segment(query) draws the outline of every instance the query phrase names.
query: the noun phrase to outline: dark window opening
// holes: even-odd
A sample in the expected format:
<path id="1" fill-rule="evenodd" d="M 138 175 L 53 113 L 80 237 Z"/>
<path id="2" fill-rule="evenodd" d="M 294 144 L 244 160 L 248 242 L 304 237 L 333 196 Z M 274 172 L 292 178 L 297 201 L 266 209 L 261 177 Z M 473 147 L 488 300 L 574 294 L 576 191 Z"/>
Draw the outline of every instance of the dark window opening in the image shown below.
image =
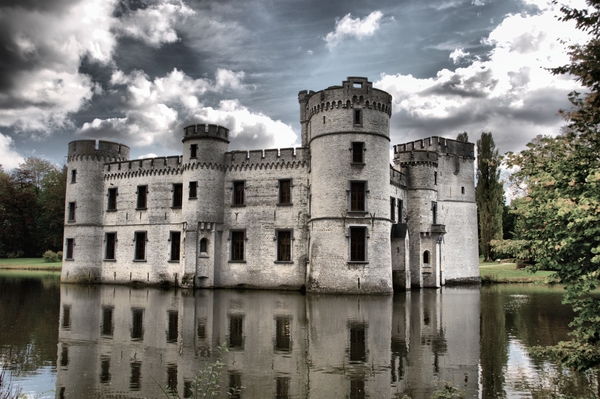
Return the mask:
<path id="1" fill-rule="evenodd" d="M 168 311 L 168 324 L 167 339 L 167 343 L 176 343 L 178 340 L 178 311 Z"/>
<path id="2" fill-rule="evenodd" d="M 275 349 L 281 351 L 290 351 L 291 345 L 291 319 L 288 317 L 276 317 L 276 332 Z"/>
<path id="3" fill-rule="evenodd" d="M 357 361 L 364 362 L 366 359 L 366 330 L 364 324 L 355 324 L 350 326 L 350 361 Z"/>
<path id="4" fill-rule="evenodd" d="M 110 359 L 107 357 L 103 356 L 102 358 L 101 356 L 101 361 L 100 370 L 101 368 L 100 377 L 100 382 L 102 383 L 106 383 L 110 382 L 111 377 L 110 370 Z"/>
<path id="5" fill-rule="evenodd" d="M 135 232 L 135 249 L 134 260 L 145 260 L 146 258 L 146 242 L 147 238 L 146 236 L 146 232 Z"/>
<path id="6" fill-rule="evenodd" d="M 229 340 L 228 344 L 229 348 L 234 349 L 239 348 L 243 348 L 243 316 L 230 316 L 229 325 Z"/>
<path id="7" fill-rule="evenodd" d="M 395 223 L 396 219 L 395 210 L 396 212 L 396 199 L 392 197 L 390 197 L 390 218 L 392 223 Z"/>
<path id="8" fill-rule="evenodd" d="M 198 321 L 197 330 L 197 335 L 198 339 L 205 339 L 206 337 L 206 319 L 201 319 Z"/>
<path id="9" fill-rule="evenodd" d="M 170 393 L 177 393 L 177 365 L 175 364 L 168 364 L 167 367 L 167 388 Z"/>
<path id="10" fill-rule="evenodd" d="M 76 183 L 77 174 L 77 170 L 72 170 L 71 173 L 71 183 Z"/>
<path id="11" fill-rule="evenodd" d="M 366 261 L 366 227 L 350 227 L 350 261 Z"/>
<path id="12" fill-rule="evenodd" d="M 192 381 L 184 381 L 184 393 L 183 397 L 186 398 L 190 398 L 193 396 Z"/>
<path id="13" fill-rule="evenodd" d="M 143 327 L 144 319 L 144 309 L 140 308 L 132 308 L 132 317 L 131 338 L 132 340 L 141 341 L 143 340 L 144 330 L 144 325 Z"/>
<path id="14" fill-rule="evenodd" d="M 74 253 L 74 239 L 72 238 L 67 238 L 66 241 L 66 259 L 73 259 Z"/>
<path id="15" fill-rule="evenodd" d="M 62 326 L 63 329 L 70 329 L 71 325 L 71 306 L 69 305 L 63 305 L 63 309 Z"/>
<path id="16" fill-rule="evenodd" d="M 68 221 L 72 222 L 75 221 L 76 203 L 74 202 L 69 202 L 68 205 Z"/>
<path id="17" fill-rule="evenodd" d="M 401 223 L 403 222 L 403 201 L 402 199 L 398 199 L 397 204 L 398 202 L 398 222 Z"/>
<path id="18" fill-rule="evenodd" d="M 197 198 L 197 185 L 198 183 L 194 181 L 195 182 L 189 182 L 189 198 Z"/>
<path id="19" fill-rule="evenodd" d="M 424 251 L 423 256 L 423 263 L 425 264 L 429 264 L 430 262 L 430 255 L 429 251 Z"/>
<path id="20" fill-rule="evenodd" d="M 118 191 L 117 193 L 117 188 L 109 188 L 108 191 L 108 199 L 107 210 L 116 210 L 117 208 L 117 197 Z"/>
<path id="21" fill-rule="evenodd" d="M 277 377 L 276 380 L 276 399 L 289 399 L 290 378 L 288 377 Z"/>
<path id="22" fill-rule="evenodd" d="M 279 204 L 291 204 L 291 180 L 287 179 L 285 180 L 280 180 L 279 183 Z"/>
<path id="23" fill-rule="evenodd" d="M 236 205 L 244 205 L 244 198 L 245 182 L 241 181 L 237 182 L 234 182 L 233 185 L 234 193 L 233 200 L 233 204 Z"/>
<path id="24" fill-rule="evenodd" d="M 177 184 L 173 184 L 173 208 L 181 208 L 182 204 L 183 186 L 183 184 L 179 183 Z"/>
<path id="25" fill-rule="evenodd" d="M 277 261 L 291 261 L 291 231 L 277 231 Z"/>
<path id="26" fill-rule="evenodd" d="M 103 307 L 102 312 L 102 320 L 101 335 L 107 337 L 112 337 L 114 329 L 113 320 L 113 315 L 114 307 Z"/>
<path id="27" fill-rule="evenodd" d="M 465 187 L 461 187 L 461 194 L 465 194 Z"/>
<path id="28" fill-rule="evenodd" d="M 139 209 L 146 209 L 147 207 L 147 187 L 148 186 L 144 185 L 142 186 L 138 186 L 137 189 L 137 197 L 136 208 Z"/>
<path id="29" fill-rule="evenodd" d="M 364 163 L 364 143 L 362 142 L 352 142 L 352 162 L 355 163 Z"/>
<path id="30" fill-rule="evenodd" d="M 362 126 L 362 110 L 360 109 L 354 109 L 354 113 L 353 111 L 354 117 L 354 125 L 357 126 Z"/>
<path id="31" fill-rule="evenodd" d="M 132 391 L 139 391 L 141 388 L 141 367 L 142 363 L 140 362 L 132 362 L 130 365 L 131 373 L 130 371 L 130 376 L 129 389 Z"/>
<path id="32" fill-rule="evenodd" d="M 198 145 L 196 144 L 192 144 L 190 147 L 190 158 L 195 158 L 197 157 L 197 153 Z"/>
<path id="33" fill-rule="evenodd" d="M 171 256 L 170 260 L 173 261 L 179 261 L 180 259 L 181 236 L 181 232 L 171 232 L 170 234 L 171 248 Z"/>
<path id="34" fill-rule="evenodd" d="M 207 242 L 208 242 L 206 238 L 202 238 L 200 241 L 200 252 L 203 253 L 207 253 Z"/>
<path id="35" fill-rule="evenodd" d="M 351 195 L 350 202 L 350 211 L 365 211 L 365 188 L 366 182 L 351 182 L 350 195 Z"/>
<path id="36" fill-rule="evenodd" d="M 245 233 L 242 231 L 233 231 L 231 234 L 231 260 L 236 261 L 244 261 L 244 255 Z"/>
<path id="37" fill-rule="evenodd" d="M 366 398 L 365 387 L 365 381 L 361 379 L 352 379 L 350 382 L 350 394 L 349 398 L 352 399 L 364 399 Z"/>
<path id="38" fill-rule="evenodd" d="M 68 347 L 68 345 L 64 343 L 62 345 L 60 360 L 60 366 L 63 367 L 67 367 L 69 362 Z"/>
<path id="39" fill-rule="evenodd" d="M 241 389 L 242 385 L 241 380 L 241 374 L 235 373 L 231 373 L 233 374 L 229 374 L 229 391 L 231 392 L 229 398 L 234 399 L 241 399 Z"/>
<path id="40" fill-rule="evenodd" d="M 116 233 L 106 233 L 105 236 L 106 245 L 105 254 L 105 259 L 108 260 L 112 260 L 116 259 L 115 253 L 116 245 Z"/>
<path id="41" fill-rule="evenodd" d="M 437 202 L 432 202 L 432 224 L 437 224 Z"/>

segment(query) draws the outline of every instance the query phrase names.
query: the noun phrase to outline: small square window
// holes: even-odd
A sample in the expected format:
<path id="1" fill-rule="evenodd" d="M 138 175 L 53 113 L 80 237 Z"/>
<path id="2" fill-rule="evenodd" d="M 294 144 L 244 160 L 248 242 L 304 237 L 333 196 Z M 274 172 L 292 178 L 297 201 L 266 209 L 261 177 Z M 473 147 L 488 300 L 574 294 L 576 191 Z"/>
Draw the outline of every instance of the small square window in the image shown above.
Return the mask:
<path id="1" fill-rule="evenodd" d="M 352 163 L 363 164 L 364 162 L 364 143 L 362 142 L 352 142 Z"/>
<path id="2" fill-rule="evenodd" d="M 107 210 L 116 210 L 117 208 L 117 197 L 118 193 L 117 188 L 109 188 L 108 191 L 108 197 Z"/>
<path id="3" fill-rule="evenodd" d="M 175 208 L 181 208 L 182 206 L 183 186 L 183 184 L 179 183 L 177 184 L 173 184 L 173 198 L 172 207 Z"/>
<path id="4" fill-rule="evenodd" d="M 194 182 L 189 182 L 189 197 L 190 199 L 197 198 L 197 182 L 193 181 Z"/>
<path id="5" fill-rule="evenodd" d="M 244 205 L 245 203 L 245 182 L 243 181 L 235 181 L 237 182 L 233 182 L 233 205 L 238 205 L 236 206 Z"/>
<path id="6" fill-rule="evenodd" d="M 279 204 L 285 205 L 287 204 L 291 204 L 291 189 L 292 185 L 290 179 L 282 179 L 284 180 L 279 180 Z"/>
<path id="7" fill-rule="evenodd" d="M 142 185 L 137 187 L 137 196 L 136 209 L 146 209 L 147 207 L 147 193 L 148 189 L 146 185 Z"/>

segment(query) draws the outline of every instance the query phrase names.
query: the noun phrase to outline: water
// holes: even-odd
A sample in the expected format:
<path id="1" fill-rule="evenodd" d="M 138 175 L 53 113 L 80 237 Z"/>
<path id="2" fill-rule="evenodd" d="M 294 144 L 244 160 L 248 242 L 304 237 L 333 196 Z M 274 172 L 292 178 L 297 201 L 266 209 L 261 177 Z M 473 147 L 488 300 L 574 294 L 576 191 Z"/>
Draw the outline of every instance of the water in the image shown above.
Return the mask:
<path id="1" fill-rule="evenodd" d="M 430 289 L 387 296 L 368 296 L 302 295 L 295 292 L 245 291 L 226 290 L 202 291 L 168 290 L 114 286 L 60 285 L 57 275 L 38 275 L 30 279 L 21 274 L 0 273 L 0 357 L 11 365 L 14 382 L 20 385 L 28 398 L 164 398 L 161 388 L 177 390 L 181 397 L 187 396 L 190 383 L 198 371 L 218 359 L 218 344 L 227 343 L 229 351 L 221 355 L 225 366 L 220 378 L 223 394 L 231 386 L 243 386 L 241 398 L 402 398 L 403 394 L 415 398 L 427 398 L 446 382 L 465 392 L 467 398 L 543 398 L 558 393 L 593 398 L 598 386 L 595 374 L 575 375 L 529 353 L 532 346 L 552 344 L 568 338 L 568 323 L 572 317 L 570 310 L 561 304 L 562 290 L 531 285 Z"/>

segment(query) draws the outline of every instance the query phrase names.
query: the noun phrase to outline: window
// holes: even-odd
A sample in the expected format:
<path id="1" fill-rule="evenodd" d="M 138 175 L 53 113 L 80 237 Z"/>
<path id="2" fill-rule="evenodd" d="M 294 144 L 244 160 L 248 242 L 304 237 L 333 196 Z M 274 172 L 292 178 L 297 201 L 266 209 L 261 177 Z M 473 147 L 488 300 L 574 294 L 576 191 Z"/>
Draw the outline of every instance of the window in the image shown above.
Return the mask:
<path id="1" fill-rule="evenodd" d="M 183 184 L 177 183 L 179 184 L 173 184 L 173 189 L 172 187 L 173 194 L 173 198 L 172 207 L 175 208 L 181 208 L 182 204 Z"/>
<path id="2" fill-rule="evenodd" d="M 350 261 L 355 262 L 362 262 L 366 261 L 366 227 L 350 227 Z"/>
<path id="3" fill-rule="evenodd" d="M 75 221 L 76 203 L 74 202 L 69 202 L 68 205 L 68 220 L 69 222 L 73 222 Z"/>
<path id="4" fill-rule="evenodd" d="M 429 251 L 424 251 L 423 256 L 423 264 L 429 265 L 428 264 L 430 263 L 430 255 Z"/>
<path id="5" fill-rule="evenodd" d="M 74 251 L 74 244 L 75 246 L 74 239 L 72 238 L 67 238 L 66 241 L 66 255 L 65 259 L 71 260 L 73 259 Z"/>
<path id="6" fill-rule="evenodd" d="M 208 242 L 206 238 L 202 238 L 200 241 L 200 252 L 206 254 L 207 252 L 207 244 Z"/>
<path id="7" fill-rule="evenodd" d="M 245 231 L 231 231 L 231 261 L 243 261 L 244 259 Z"/>
<path id="8" fill-rule="evenodd" d="M 362 110 L 360 109 L 354 109 L 353 111 L 354 121 L 354 125 L 359 127 L 362 126 Z"/>
<path id="9" fill-rule="evenodd" d="M 291 250 L 292 232 L 288 230 L 277 231 L 277 261 L 282 261 L 287 262 L 291 261 Z"/>
<path id="10" fill-rule="evenodd" d="M 192 144 L 190 147 L 190 158 L 197 158 L 197 153 L 198 145 L 196 144 Z"/>
<path id="11" fill-rule="evenodd" d="M 177 393 L 177 365 L 175 364 L 168 364 L 167 367 L 167 382 L 166 386 L 168 391 L 174 394 Z"/>
<path id="12" fill-rule="evenodd" d="M 229 374 L 229 392 L 231 392 L 230 396 L 228 396 L 232 399 L 241 399 L 241 391 L 242 385 L 241 378 L 241 374 L 237 373 L 231 373 L 233 374 Z"/>
<path id="13" fill-rule="evenodd" d="M 390 218 L 392 223 L 395 223 L 396 219 L 395 210 L 396 212 L 396 199 L 392 197 L 390 197 Z"/>
<path id="14" fill-rule="evenodd" d="M 397 201 L 398 207 L 398 222 L 401 223 L 403 222 L 403 201 L 402 199 L 398 199 Z"/>
<path id="15" fill-rule="evenodd" d="M 115 255 L 116 243 L 116 233 L 106 233 L 105 236 L 106 247 L 105 250 L 105 260 L 114 260 L 116 259 Z"/>
<path id="16" fill-rule="evenodd" d="M 229 339 L 228 345 L 230 349 L 238 348 L 239 349 L 243 348 L 243 316 L 239 315 L 232 315 L 229 319 Z"/>
<path id="17" fill-rule="evenodd" d="M 63 309 L 62 326 L 63 329 L 70 329 L 71 325 L 71 306 L 69 305 L 63 305 Z"/>
<path id="18" fill-rule="evenodd" d="M 76 183 L 77 171 L 78 170 L 72 170 L 71 173 L 71 183 Z"/>
<path id="19" fill-rule="evenodd" d="M 140 362 L 132 362 L 130 365 L 131 369 L 130 378 L 129 389 L 132 391 L 139 391 L 141 388 L 141 367 L 142 363 Z"/>
<path id="20" fill-rule="evenodd" d="M 276 318 L 276 330 L 275 349 L 281 351 L 289 351 L 291 347 L 291 321 L 290 317 L 286 316 L 280 316 Z"/>
<path id="21" fill-rule="evenodd" d="M 171 233 L 170 231 L 171 254 L 170 259 L 172 261 L 179 261 L 180 259 L 180 252 L 181 236 L 181 232 L 176 232 L 172 231 Z"/>
<path id="22" fill-rule="evenodd" d="M 61 350 L 60 363 L 61 367 L 67 367 L 69 362 L 68 347 L 69 346 L 65 343 L 63 343 L 62 346 Z"/>
<path id="23" fill-rule="evenodd" d="M 197 182 L 193 181 L 194 182 L 189 182 L 189 197 L 190 199 L 195 198 L 197 198 Z"/>
<path id="24" fill-rule="evenodd" d="M 352 142 L 352 163 L 363 164 L 364 162 L 364 143 L 362 142 Z"/>
<path id="25" fill-rule="evenodd" d="M 109 188 L 108 191 L 108 199 L 107 210 L 116 210 L 117 208 L 117 194 L 118 196 L 117 188 Z"/>
<path id="26" fill-rule="evenodd" d="M 105 337 L 112 337 L 114 329 L 113 321 L 113 317 L 114 307 L 102 307 L 102 320 L 101 335 Z"/>
<path id="27" fill-rule="evenodd" d="M 137 186 L 137 196 L 136 209 L 146 209 L 147 207 L 147 197 L 148 187 L 145 185 L 141 186 Z"/>
<path id="28" fill-rule="evenodd" d="M 168 311 L 168 324 L 167 339 L 167 343 L 176 343 L 178 339 L 178 311 Z"/>
<path id="29" fill-rule="evenodd" d="M 101 357 L 100 374 L 100 382 L 103 383 L 109 383 L 111 378 L 110 369 L 110 358 L 107 356 L 103 356 Z"/>
<path id="30" fill-rule="evenodd" d="M 245 182 L 243 181 L 238 181 L 233 183 L 233 205 L 235 205 L 239 206 L 244 205 L 244 200 Z"/>
<path id="31" fill-rule="evenodd" d="M 437 224 L 437 202 L 432 202 L 432 224 Z"/>
<path id="32" fill-rule="evenodd" d="M 290 379 L 289 377 L 277 377 L 276 380 L 276 399 L 289 399 L 289 395 Z"/>
<path id="33" fill-rule="evenodd" d="M 350 211 L 357 211 L 361 212 L 366 211 L 365 192 L 366 182 L 350 182 Z"/>
<path id="34" fill-rule="evenodd" d="M 437 171 L 434 171 L 434 185 L 437 185 Z"/>
<path id="35" fill-rule="evenodd" d="M 207 322 L 206 318 L 202 318 L 198 320 L 197 331 L 197 335 L 198 339 L 205 339 L 206 337 L 206 322 Z"/>
<path id="36" fill-rule="evenodd" d="M 146 261 L 146 246 L 147 236 L 145 231 L 140 232 L 136 232 L 134 237 L 135 241 L 135 249 L 134 260 L 141 261 Z"/>
<path id="37" fill-rule="evenodd" d="M 280 205 L 291 204 L 291 187 L 292 187 L 290 179 L 285 179 L 283 180 L 279 180 L 279 203 Z"/>
<path id="38" fill-rule="evenodd" d="M 365 381 L 362 379 L 351 379 L 350 382 L 350 392 L 349 399 L 362 399 L 366 398 L 365 385 Z"/>
<path id="39" fill-rule="evenodd" d="M 350 326 L 350 348 L 349 352 L 350 361 L 357 361 L 364 362 L 366 359 L 366 331 L 365 324 L 361 323 L 356 323 L 351 325 Z"/>
<path id="40" fill-rule="evenodd" d="M 131 339 L 133 340 L 142 341 L 144 333 L 143 321 L 144 317 L 144 308 L 132 308 L 132 316 Z"/>
<path id="41" fill-rule="evenodd" d="M 465 187 L 463 187 L 465 186 L 461 187 L 461 194 L 465 194 Z"/>

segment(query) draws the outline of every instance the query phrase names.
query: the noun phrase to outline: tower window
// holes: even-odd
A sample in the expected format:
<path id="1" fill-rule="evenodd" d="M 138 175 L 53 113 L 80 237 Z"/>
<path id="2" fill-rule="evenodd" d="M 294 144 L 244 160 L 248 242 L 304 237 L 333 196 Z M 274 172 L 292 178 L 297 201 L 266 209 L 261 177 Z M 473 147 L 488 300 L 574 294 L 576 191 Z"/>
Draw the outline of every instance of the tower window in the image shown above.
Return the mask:
<path id="1" fill-rule="evenodd" d="M 428 251 L 424 251 L 423 256 L 423 264 L 428 265 L 430 262 L 430 252 Z"/>
<path id="2" fill-rule="evenodd" d="M 72 170 L 71 173 L 71 183 L 76 183 L 77 171 L 78 170 Z"/>
<path id="3" fill-rule="evenodd" d="M 196 144 L 192 144 L 190 147 L 190 158 L 197 158 L 197 153 L 198 145 Z"/>
<path id="4" fill-rule="evenodd" d="M 282 205 L 291 204 L 291 180 L 289 179 L 285 179 L 283 180 L 279 180 L 279 204 Z"/>
<path id="5" fill-rule="evenodd" d="M 200 252 L 206 254 L 207 252 L 207 246 L 208 240 L 206 238 L 202 238 L 200 241 Z"/>
<path id="6" fill-rule="evenodd" d="M 171 261 L 179 261 L 180 259 L 180 254 L 181 236 L 181 232 L 175 231 L 171 231 L 170 234 L 171 253 L 170 258 Z"/>
<path id="7" fill-rule="evenodd" d="M 437 178 L 438 176 L 437 171 L 434 171 L 434 185 L 437 185 Z"/>
<path id="8" fill-rule="evenodd" d="M 68 205 L 68 220 L 69 222 L 73 222 L 75 221 L 76 203 L 74 202 L 69 202 Z"/>
<path id="9" fill-rule="evenodd" d="M 465 186 L 461 187 L 461 194 L 465 194 L 465 187 L 463 187 Z"/>
<path id="10" fill-rule="evenodd" d="M 147 205 L 147 185 L 137 186 L 137 196 L 136 209 L 146 209 Z"/>
<path id="11" fill-rule="evenodd" d="M 362 109 L 354 109 L 353 111 L 354 121 L 354 125 L 357 126 L 362 126 L 363 122 L 362 121 Z"/>
<path id="12" fill-rule="evenodd" d="M 437 224 L 437 202 L 432 202 L 432 224 Z"/>
<path id="13" fill-rule="evenodd" d="M 364 164 L 364 142 L 352 142 L 352 163 Z"/>
<path id="14" fill-rule="evenodd" d="M 105 260 L 115 260 L 116 238 L 116 233 L 112 232 L 114 233 L 106 233 L 105 236 Z"/>
<path id="15" fill-rule="evenodd" d="M 244 231 L 231 231 L 231 261 L 244 261 L 245 232 Z"/>
<path id="16" fill-rule="evenodd" d="M 398 207 L 398 222 L 401 223 L 403 222 L 403 201 L 402 199 L 398 199 L 397 201 Z"/>
<path id="17" fill-rule="evenodd" d="M 133 340 L 142 341 L 144 333 L 144 308 L 132 308 L 132 316 L 131 339 Z"/>
<path id="18" fill-rule="evenodd" d="M 67 238 L 66 241 L 66 252 L 65 259 L 69 260 L 73 260 L 74 251 L 74 247 L 75 243 L 73 238 Z"/>
<path id="19" fill-rule="evenodd" d="M 117 208 L 117 197 L 118 193 L 117 188 L 109 188 L 108 191 L 108 197 L 107 210 L 116 210 Z"/>
<path id="20" fill-rule="evenodd" d="M 394 197 L 390 197 L 390 218 L 392 223 L 395 223 L 396 219 L 395 210 L 396 212 L 396 200 Z"/>
<path id="21" fill-rule="evenodd" d="M 197 182 L 193 181 L 194 182 L 189 182 L 189 197 L 190 199 L 197 198 Z"/>
<path id="22" fill-rule="evenodd" d="M 177 184 L 173 184 L 173 208 L 181 208 L 182 204 L 183 186 L 183 184 L 179 183 Z"/>
<path id="23" fill-rule="evenodd" d="M 366 211 L 365 191 L 366 187 L 366 182 L 350 182 L 350 211 L 359 212 Z"/>
<path id="24" fill-rule="evenodd" d="M 350 227 L 350 261 L 355 262 L 362 262 L 366 261 L 366 227 Z"/>
<path id="25" fill-rule="evenodd" d="M 233 205 L 235 205 L 240 206 L 245 204 L 244 192 L 245 190 L 245 182 L 243 181 L 237 181 L 233 183 Z"/>
<path id="26" fill-rule="evenodd" d="M 287 262 L 291 261 L 291 252 L 292 232 L 289 230 L 282 230 L 277 232 L 277 261 Z"/>
<path id="27" fill-rule="evenodd" d="M 139 261 L 146 261 L 146 247 L 147 233 L 144 231 L 135 232 L 134 238 L 135 240 L 135 247 L 134 260 Z"/>

